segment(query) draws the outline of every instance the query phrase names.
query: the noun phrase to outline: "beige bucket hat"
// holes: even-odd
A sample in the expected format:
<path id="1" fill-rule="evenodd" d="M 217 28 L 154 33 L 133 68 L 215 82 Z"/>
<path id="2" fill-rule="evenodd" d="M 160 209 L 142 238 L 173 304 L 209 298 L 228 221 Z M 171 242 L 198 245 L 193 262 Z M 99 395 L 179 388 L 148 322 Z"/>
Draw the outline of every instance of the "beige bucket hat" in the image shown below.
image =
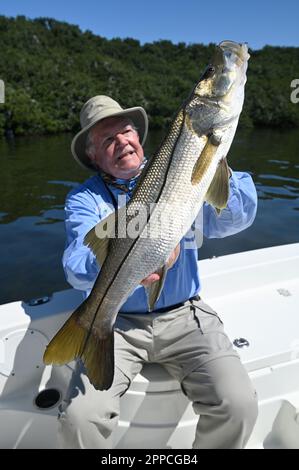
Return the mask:
<path id="1" fill-rule="evenodd" d="M 71 150 L 74 157 L 77 162 L 86 169 L 96 171 L 92 165 L 89 158 L 86 153 L 86 141 L 89 130 L 96 124 L 103 119 L 116 116 L 122 116 L 130 118 L 136 127 L 139 134 L 141 144 L 143 145 L 146 139 L 148 128 L 148 119 L 145 110 L 141 107 L 136 107 L 124 109 L 113 99 L 104 95 L 98 95 L 88 100 L 83 106 L 80 113 L 81 130 L 73 139 L 71 145 Z"/>

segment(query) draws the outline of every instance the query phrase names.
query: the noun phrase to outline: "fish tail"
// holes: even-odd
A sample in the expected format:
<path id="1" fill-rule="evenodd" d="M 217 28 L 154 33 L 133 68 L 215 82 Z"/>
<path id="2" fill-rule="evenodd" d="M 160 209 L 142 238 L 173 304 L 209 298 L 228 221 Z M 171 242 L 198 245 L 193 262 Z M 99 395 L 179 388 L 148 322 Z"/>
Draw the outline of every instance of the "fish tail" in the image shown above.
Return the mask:
<path id="1" fill-rule="evenodd" d="M 84 301 L 70 317 L 49 343 L 44 353 L 43 360 L 45 364 L 62 365 L 80 357 L 85 365 L 87 375 L 90 381 L 97 390 L 105 390 L 111 387 L 114 375 L 114 333 L 113 329 L 105 333 L 105 337 L 99 337 L 93 333 L 92 328 L 88 330 L 80 324 L 79 319 L 83 315 L 87 306 Z"/>
<path id="2" fill-rule="evenodd" d="M 83 350 L 82 357 L 86 370 L 87 376 L 94 387 L 98 390 L 106 390 L 110 388 L 112 384 L 114 375 L 114 331 L 113 330 L 104 338 L 99 338 L 92 333 L 91 333 Z"/>
<path id="3" fill-rule="evenodd" d="M 77 321 L 80 315 L 81 305 L 70 317 L 52 339 L 48 345 L 44 353 L 43 360 L 45 364 L 63 365 L 81 356 L 87 335 L 87 330 Z"/>

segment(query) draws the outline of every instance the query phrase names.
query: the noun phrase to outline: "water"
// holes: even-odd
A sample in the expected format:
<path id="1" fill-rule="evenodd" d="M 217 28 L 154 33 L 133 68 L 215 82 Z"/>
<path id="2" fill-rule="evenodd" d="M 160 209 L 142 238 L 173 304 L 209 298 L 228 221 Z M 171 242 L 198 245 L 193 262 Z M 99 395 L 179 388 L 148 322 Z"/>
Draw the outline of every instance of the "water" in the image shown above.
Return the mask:
<path id="1" fill-rule="evenodd" d="M 72 135 L 61 135 L 48 137 L 20 138 L 13 142 L 0 141 L 1 198 L 0 215 L 0 257 L 1 261 L 0 280 L 0 303 L 36 297 L 68 288 L 61 265 L 61 259 L 65 241 L 63 207 L 66 194 L 79 182 L 84 181 L 89 175 L 74 162 L 69 150 Z M 257 188 L 259 199 L 258 213 L 254 224 L 248 229 L 236 235 L 222 239 L 205 240 L 199 254 L 201 259 L 214 256 L 276 245 L 299 242 L 299 133 L 295 131 L 282 132 L 270 130 L 256 130 L 252 131 L 238 131 L 229 155 L 229 164 L 234 170 L 247 171 L 253 176 Z M 145 150 L 148 155 L 157 147 L 162 137 L 162 133 L 154 132 L 148 139 Z"/>

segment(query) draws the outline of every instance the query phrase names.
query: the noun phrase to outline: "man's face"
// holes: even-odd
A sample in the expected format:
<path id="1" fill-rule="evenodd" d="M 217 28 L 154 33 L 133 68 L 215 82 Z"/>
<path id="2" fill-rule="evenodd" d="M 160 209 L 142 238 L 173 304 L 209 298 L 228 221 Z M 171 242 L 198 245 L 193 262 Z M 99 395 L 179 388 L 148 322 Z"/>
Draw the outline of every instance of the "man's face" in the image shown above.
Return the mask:
<path id="1" fill-rule="evenodd" d="M 113 118 L 107 118 L 102 121 L 92 130 L 93 136 L 93 140 L 95 147 L 95 152 L 90 157 L 93 163 L 105 172 L 117 178 L 128 179 L 138 174 L 140 166 L 144 158 L 143 149 L 139 141 L 139 137 L 138 133 L 132 126 L 128 120 L 123 118 L 111 117 Z"/>

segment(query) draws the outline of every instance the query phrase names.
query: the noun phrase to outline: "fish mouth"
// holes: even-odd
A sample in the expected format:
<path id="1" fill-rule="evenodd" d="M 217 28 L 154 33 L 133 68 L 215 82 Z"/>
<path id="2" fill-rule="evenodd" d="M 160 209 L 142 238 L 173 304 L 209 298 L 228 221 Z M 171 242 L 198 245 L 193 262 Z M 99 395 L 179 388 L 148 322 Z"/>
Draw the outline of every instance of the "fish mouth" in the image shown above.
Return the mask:
<path id="1" fill-rule="evenodd" d="M 243 62 L 248 60 L 250 56 L 248 52 L 248 48 L 247 43 L 239 43 L 229 40 L 224 40 L 219 44 L 219 48 L 223 51 L 225 55 L 233 53 L 234 54 Z"/>

